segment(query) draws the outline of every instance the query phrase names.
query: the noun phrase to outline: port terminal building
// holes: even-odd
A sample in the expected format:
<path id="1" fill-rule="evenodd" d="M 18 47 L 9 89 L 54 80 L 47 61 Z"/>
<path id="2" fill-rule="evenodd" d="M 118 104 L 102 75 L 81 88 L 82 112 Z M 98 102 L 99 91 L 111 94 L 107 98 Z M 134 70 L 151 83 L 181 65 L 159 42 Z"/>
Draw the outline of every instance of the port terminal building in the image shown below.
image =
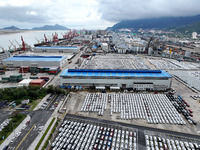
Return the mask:
<path id="1" fill-rule="evenodd" d="M 3 60 L 3 65 L 9 67 L 13 67 L 28 66 L 32 66 L 49 67 L 58 67 L 62 68 L 62 66 L 68 62 L 68 60 L 66 56 L 33 56 L 23 55 L 19 55 L 21 56 L 16 56 L 10 57 L 6 59 Z"/>
<path id="2" fill-rule="evenodd" d="M 101 70 L 75 69 L 67 69 L 62 72 L 60 76 L 61 79 L 60 84 L 61 82 L 61 87 L 70 88 L 75 88 L 79 87 L 84 88 L 94 88 L 98 90 L 102 90 L 107 89 L 111 90 L 130 89 L 136 90 L 141 91 L 139 90 L 160 91 L 165 91 L 171 88 L 172 80 L 172 76 L 170 75 L 166 72 L 162 70 Z"/>
<path id="3" fill-rule="evenodd" d="M 33 50 L 35 53 L 74 53 L 74 54 L 79 52 L 80 48 L 81 47 L 76 46 L 68 47 L 52 46 L 53 47 L 44 46 L 42 47 L 34 47 Z"/>

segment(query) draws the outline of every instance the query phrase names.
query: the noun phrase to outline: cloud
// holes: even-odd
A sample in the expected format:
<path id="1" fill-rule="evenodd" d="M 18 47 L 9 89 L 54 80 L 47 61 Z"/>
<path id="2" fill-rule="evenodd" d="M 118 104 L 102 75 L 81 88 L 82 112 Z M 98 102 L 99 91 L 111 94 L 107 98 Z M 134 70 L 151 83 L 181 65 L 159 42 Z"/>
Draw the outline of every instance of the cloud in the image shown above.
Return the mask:
<path id="1" fill-rule="evenodd" d="M 59 24 L 63 25 L 67 27 L 73 27 L 97 29 L 98 28 L 104 29 L 122 20 L 126 20 L 148 18 L 154 17 L 171 16 L 187 16 L 191 15 L 200 14 L 200 5 L 199 0 L 140 0 L 76 0 L 14 0 L 0 0 L 0 19 L 1 21 L 0 26 L 2 27 L 6 25 L 16 25 L 10 23 L 15 23 L 27 28 L 48 24 L 50 25 Z"/>
<path id="2" fill-rule="evenodd" d="M 72 0 L 74 1 L 68 0 L 17 0 L 19 1 L 13 0 L 1 0 L 0 5 L 0 20 L 10 21 L 17 22 L 24 22 L 30 29 L 30 25 L 31 23 L 33 28 L 35 23 L 36 24 L 41 23 L 51 24 L 51 25 L 55 24 L 59 24 L 71 27 L 76 27 L 85 28 L 89 27 L 93 29 L 99 27 L 104 29 L 114 24 L 112 22 L 105 20 L 101 18 L 101 14 L 98 10 L 98 4 L 97 0 Z"/>
<path id="3" fill-rule="evenodd" d="M 199 10 L 200 5 L 199 0 L 189 0 L 191 1 L 185 0 L 122 0 L 111 0 L 107 1 L 103 0 L 99 0 L 99 7 L 98 11 L 102 13 L 102 19 L 108 20 L 111 21 L 115 21 L 117 22 L 123 20 L 130 20 L 148 18 L 160 17 L 171 16 L 188 16 L 193 15 L 200 14 L 200 8 Z"/>
<path id="4" fill-rule="evenodd" d="M 23 23 L 28 22 L 34 23 L 35 21 L 36 23 L 41 22 L 47 22 L 48 20 L 47 16 L 43 15 L 43 12 L 39 10 L 30 10 L 33 8 L 26 7 L 22 6 L 24 7 L 14 7 L 8 6 L 10 7 L 4 7 L 0 8 L 0 18 L 1 20 L 10 21 L 25 22 Z M 42 15 L 37 15 L 38 13 L 38 12 Z M 9 12 L 7 13 L 4 12 Z"/>
<path id="5" fill-rule="evenodd" d="M 38 15 L 37 12 L 33 11 L 26 11 L 26 13 L 24 14 L 28 15 L 37 16 Z"/>

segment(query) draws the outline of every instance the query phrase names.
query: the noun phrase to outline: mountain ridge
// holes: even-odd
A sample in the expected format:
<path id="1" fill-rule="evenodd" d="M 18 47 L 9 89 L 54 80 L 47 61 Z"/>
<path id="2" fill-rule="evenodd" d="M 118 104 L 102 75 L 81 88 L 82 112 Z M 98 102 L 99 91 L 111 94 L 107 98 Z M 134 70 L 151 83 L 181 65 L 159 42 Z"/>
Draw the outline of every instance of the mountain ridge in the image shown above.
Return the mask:
<path id="1" fill-rule="evenodd" d="M 69 30 L 69 29 L 63 26 L 56 24 L 57 25 L 52 26 L 54 25 L 45 25 L 42 27 L 35 27 L 31 29 L 33 30 Z"/>
<path id="2" fill-rule="evenodd" d="M 0 30 L 20 30 L 18 27 L 14 26 L 8 26 L 10 27 L 5 27 Z"/>
<path id="3" fill-rule="evenodd" d="M 21 29 L 15 26 L 11 26 L 2 28 L 0 30 L 68 30 L 70 29 L 63 26 L 57 24 L 55 25 L 45 25 L 41 27 L 35 27 L 31 29 Z"/>
<path id="4" fill-rule="evenodd" d="M 129 28 L 133 28 L 137 29 L 141 28 L 146 29 L 151 29 L 155 28 L 160 29 L 164 29 L 175 28 L 181 26 L 185 26 L 198 22 L 200 22 L 200 13 L 199 15 L 183 17 L 170 17 L 152 18 L 146 19 L 128 20 L 123 20 L 109 28 L 107 29 L 114 29 Z"/>

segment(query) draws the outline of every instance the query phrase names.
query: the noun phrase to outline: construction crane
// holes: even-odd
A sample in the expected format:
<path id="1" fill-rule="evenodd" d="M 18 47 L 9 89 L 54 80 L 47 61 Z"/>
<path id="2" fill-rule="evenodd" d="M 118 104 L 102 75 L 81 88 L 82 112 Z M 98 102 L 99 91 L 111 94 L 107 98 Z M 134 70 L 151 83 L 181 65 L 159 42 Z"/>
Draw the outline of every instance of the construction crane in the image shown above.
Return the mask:
<path id="1" fill-rule="evenodd" d="M 25 50 L 23 51 L 27 50 L 26 47 L 26 45 L 24 41 L 22 36 L 21 35 L 22 46 L 22 50 Z"/>

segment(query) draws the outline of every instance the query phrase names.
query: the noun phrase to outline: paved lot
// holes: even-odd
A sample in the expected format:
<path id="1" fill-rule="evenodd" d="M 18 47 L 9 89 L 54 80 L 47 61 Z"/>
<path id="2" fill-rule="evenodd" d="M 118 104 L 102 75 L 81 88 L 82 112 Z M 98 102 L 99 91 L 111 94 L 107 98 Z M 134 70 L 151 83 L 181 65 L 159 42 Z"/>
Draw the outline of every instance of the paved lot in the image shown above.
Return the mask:
<path id="1" fill-rule="evenodd" d="M 66 104 L 64 107 L 65 108 L 66 108 L 67 113 L 73 114 L 77 114 L 83 116 L 101 119 L 116 121 L 120 122 L 127 123 L 144 126 L 157 128 L 181 132 L 185 133 L 198 134 L 200 121 L 199 123 L 200 118 L 198 117 L 199 115 L 198 108 L 199 110 L 199 104 L 195 101 L 197 103 L 193 104 L 193 102 L 194 100 L 188 98 L 188 100 L 185 96 L 187 93 L 188 88 L 186 91 L 183 90 L 180 94 L 191 106 L 190 107 L 193 111 L 193 115 L 194 115 L 193 119 L 197 122 L 198 125 L 197 126 L 193 125 L 191 125 L 184 119 L 186 123 L 186 125 L 180 125 L 162 124 L 148 124 L 146 121 L 146 120 L 139 119 L 125 120 L 118 119 L 117 115 L 116 114 L 110 115 L 110 108 L 109 104 L 106 111 L 105 110 L 103 116 L 99 116 L 98 113 L 81 112 L 81 108 L 82 106 L 87 93 L 88 92 L 71 92 Z M 185 94 L 183 94 L 182 93 L 182 92 L 186 92 Z"/>

